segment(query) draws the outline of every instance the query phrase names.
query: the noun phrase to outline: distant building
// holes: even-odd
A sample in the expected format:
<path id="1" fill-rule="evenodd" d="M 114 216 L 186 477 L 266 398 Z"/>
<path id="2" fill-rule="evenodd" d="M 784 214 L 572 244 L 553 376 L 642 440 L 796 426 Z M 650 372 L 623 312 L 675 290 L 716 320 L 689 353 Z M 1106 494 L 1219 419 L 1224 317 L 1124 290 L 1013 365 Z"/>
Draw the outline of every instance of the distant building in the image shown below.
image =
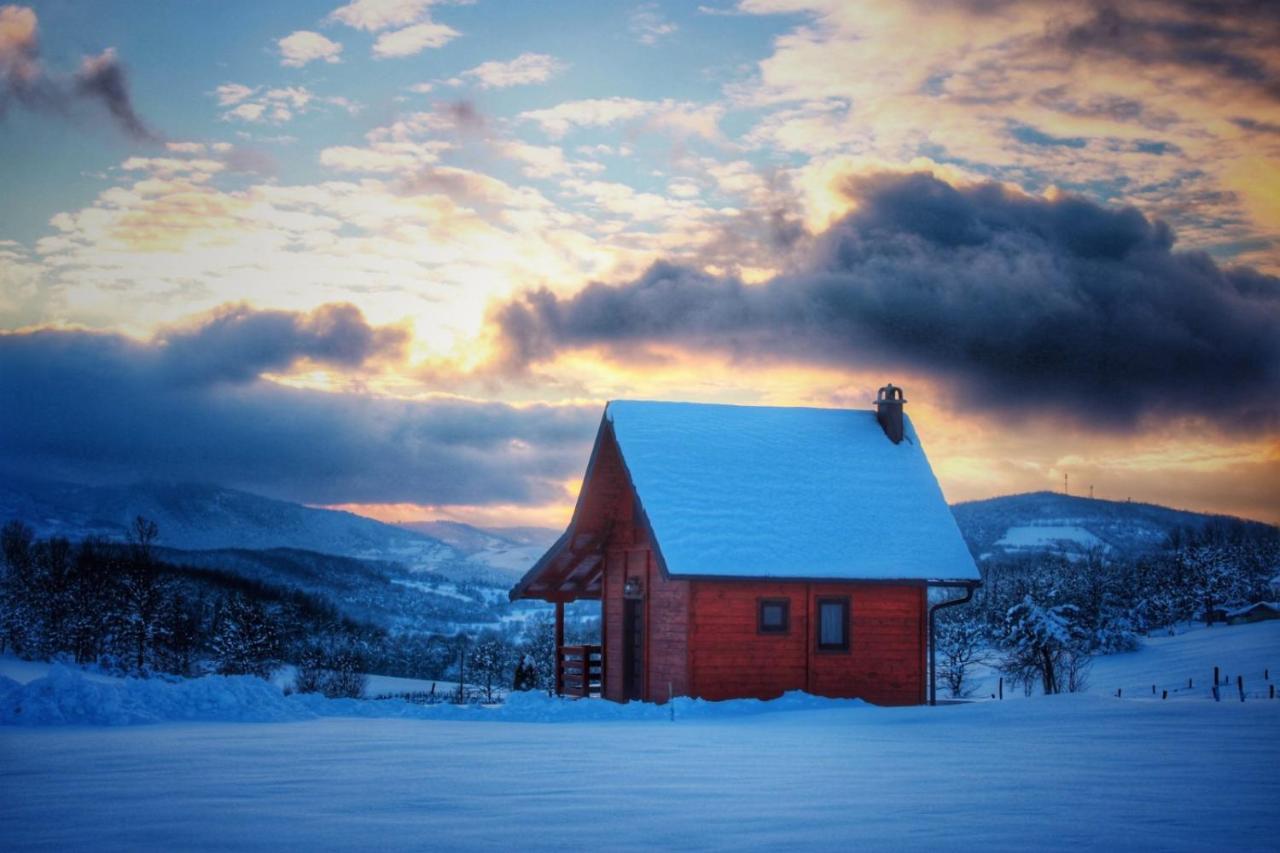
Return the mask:
<path id="1" fill-rule="evenodd" d="M 1230 625 L 1258 622 L 1280 618 L 1280 603 L 1274 602 L 1257 602 L 1252 604 L 1230 610 L 1225 613 L 1226 622 Z"/>
<path id="2" fill-rule="evenodd" d="M 598 680 L 604 698 L 655 701 L 681 695 L 714 699 L 774 697 L 791 690 L 898 705 L 928 701 L 929 588 L 945 587 L 971 594 L 980 577 L 910 422 L 904 417 L 902 391 L 891 385 L 881 390 L 875 411 L 616 401 L 606 407 L 572 520 L 564 534 L 512 590 L 511 599 L 540 599 L 557 604 L 557 646 L 563 647 L 563 605 L 578 599 L 601 600 L 602 650 L 574 648 L 558 681 L 569 693 L 590 693 Z M 582 672 L 581 659 L 603 653 L 598 676 Z"/>

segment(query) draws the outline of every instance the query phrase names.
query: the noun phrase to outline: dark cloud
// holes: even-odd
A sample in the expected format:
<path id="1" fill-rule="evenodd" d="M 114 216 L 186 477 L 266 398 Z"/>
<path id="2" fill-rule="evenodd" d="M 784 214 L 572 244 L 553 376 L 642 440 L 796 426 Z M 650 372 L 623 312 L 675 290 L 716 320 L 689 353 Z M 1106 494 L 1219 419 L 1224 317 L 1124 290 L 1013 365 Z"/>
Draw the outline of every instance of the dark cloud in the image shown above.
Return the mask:
<path id="1" fill-rule="evenodd" d="M 1232 123 L 1244 130 L 1248 132 L 1272 135 L 1280 135 L 1280 124 L 1246 117 L 1236 117 L 1231 119 Z"/>
<path id="2" fill-rule="evenodd" d="M 159 364 L 167 375 L 182 382 L 201 384 L 223 381 L 247 382 L 266 372 L 283 370 L 304 359 L 340 367 L 356 367 L 373 358 L 400 355 L 409 337 L 405 330 L 392 327 L 372 328 L 357 308 L 351 304 L 335 303 L 321 306 L 310 313 L 256 310 L 244 304 L 224 306 L 193 324 L 167 329 L 157 336 L 155 352 Z"/>
<path id="3" fill-rule="evenodd" d="M 132 138 L 143 141 L 155 141 L 159 138 L 141 119 L 132 102 L 125 73 L 114 50 L 109 48 L 96 56 L 85 57 L 77 73 L 69 80 L 50 75 L 41 64 L 36 14 L 29 8 L 11 5 L 0 7 L 0 118 L 11 104 L 15 102 L 31 110 L 67 114 L 76 100 L 96 101 L 105 107 L 117 125 Z"/>
<path id="4" fill-rule="evenodd" d="M 860 201 L 856 211 L 815 240 L 800 268 L 757 286 L 660 263 L 633 282 L 616 286 L 594 283 L 570 298 L 539 289 L 498 307 L 494 314 L 502 352 L 500 368 L 516 372 L 566 349 L 600 345 L 624 351 L 657 342 L 728 353 L 736 357 L 922 370 L 949 381 L 965 406 L 1017 413 L 1057 411 L 1100 427 L 1128 426 L 1144 416 L 1197 413 L 1242 430 L 1280 427 L 1280 280 L 1248 269 L 1222 269 L 1206 253 L 1174 252 L 1172 230 L 1132 208 L 1106 208 L 1080 198 L 1045 199 L 1013 194 L 994 182 L 958 189 L 928 174 L 881 174 L 850 181 L 849 192 Z"/>
<path id="5" fill-rule="evenodd" d="M 160 343 L 142 343 L 114 334 L 48 330 L 0 335 L 0 472 L 92 483 L 154 478 L 214 482 L 288 499 L 322 503 L 393 502 L 482 504 L 563 500 L 561 481 L 578 473 L 600 415 L 597 407 L 514 406 L 458 400 L 409 401 L 293 389 L 262 381 L 179 386 L 168 377 L 175 354 Z"/>
<path id="6" fill-rule="evenodd" d="M 134 108 L 128 88 L 125 72 L 119 62 L 114 50 L 109 48 L 99 55 L 85 58 L 75 77 L 74 90 L 77 95 L 100 101 L 124 131 L 134 138 L 145 141 L 155 141 L 159 138 L 144 124 Z"/>
<path id="7" fill-rule="evenodd" d="M 1280 100 L 1280 71 L 1273 60 L 1275 45 L 1280 39 L 1280 5 L 1271 0 L 1168 0 L 1160 4 L 1140 6 L 1106 2 L 1095 3 L 1092 13 L 1084 22 L 1050 28 L 1049 41 L 1074 55 L 1100 55 L 1145 65 L 1202 68 L 1232 83 L 1256 86 L 1269 95 Z"/>

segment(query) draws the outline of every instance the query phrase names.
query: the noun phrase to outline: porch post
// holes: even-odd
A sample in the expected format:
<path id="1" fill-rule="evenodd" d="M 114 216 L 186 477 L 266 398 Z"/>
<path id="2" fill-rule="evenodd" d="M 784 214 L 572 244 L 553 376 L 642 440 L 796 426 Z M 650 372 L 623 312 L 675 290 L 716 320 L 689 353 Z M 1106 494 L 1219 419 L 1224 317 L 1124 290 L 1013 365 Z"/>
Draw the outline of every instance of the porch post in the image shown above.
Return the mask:
<path id="1" fill-rule="evenodd" d="M 555 636 L 556 653 L 555 664 L 555 691 L 557 696 L 563 695 L 564 678 L 563 665 L 563 650 L 565 638 L 564 625 L 564 601 L 556 601 Z"/>

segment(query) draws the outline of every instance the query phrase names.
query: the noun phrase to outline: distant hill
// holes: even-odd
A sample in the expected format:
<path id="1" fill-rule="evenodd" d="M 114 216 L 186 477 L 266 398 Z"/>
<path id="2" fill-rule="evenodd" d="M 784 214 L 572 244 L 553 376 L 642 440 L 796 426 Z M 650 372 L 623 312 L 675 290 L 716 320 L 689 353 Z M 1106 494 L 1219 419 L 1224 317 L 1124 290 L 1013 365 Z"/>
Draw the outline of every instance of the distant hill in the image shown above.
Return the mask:
<path id="1" fill-rule="evenodd" d="M 522 618 L 522 612 L 532 608 L 528 603 L 509 603 L 507 596 L 509 585 L 472 581 L 455 581 L 433 573 L 408 571 L 396 563 L 372 561 L 292 549 L 181 551 L 159 548 L 156 556 L 172 564 L 208 569 L 280 588 L 297 589 L 328 601 L 342 614 L 358 622 L 374 624 L 396 632 L 456 633 L 460 629 L 473 629 Z"/>
<path id="2" fill-rule="evenodd" d="M 187 551 L 295 549 L 360 559 L 396 563 L 410 571 L 435 573 L 451 579 L 505 582 L 513 570 L 474 559 L 438 538 L 346 512 L 315 508 L 212 485 L 181 483 L 144 482 L 120 486 L 91 486 L 45 481 L 10 479 L 0 484 L 0 520 L 20 519 L 42 536 L 59 535 L 77 539 L 92 535 L 123 541 L 132 520 L 140 514 L 156 522 L 160 532 L 159 546 Z"/>
<path id="3" fill-rule="evenodd" d="M 124 541 L 133 518 L 140 514 L 156 522 L 160 532 L 156 553 L 169 563 L 212 570 L 281 588 L 298 589 L 326 600 L 348 617 L 398 631 L 454 631 L 518 618 L 533 605 L 509 602 L 506 594 L 515 578 L 526 569 L 523 553 L 542 550 L 529 542 L 537 532 L 492 532 L 445 522 L 438 529 L 444 536 L 387 524 L 346 512 L 315 508 L 212 485 L 148 482 L 119 486 L 89 486 L 48 481 L 8 479 L 0 483 L 0 523 L 15 519 L 29 524 L 40 537 L 61 536 L 74 540 L 97 536 L 116 542 Z"/>
<path id="4" fill-rule="evenodd" d="M 978 558 L 1007 554 L 1056 551 L 1079 555 L 1098 548 L 1116 555 L 1134 556 L 1160 548 L 1175 528 L 1184 527 L 1198 528 L 1215 521 L 1268 527 L 1262 523 L 1174 509 L 1152 504 L 1103 500 L 1072 496 L 1051 492 L 1034 492 L 954 504 L 951 509 L 972 552 Z"/>
<path id="5" fill-rule="evenodd" d="M 558 538 L 560 532 L 549 528 L 527 527 L 480 528 L 464 523 L 449 521 L 404 522 L 398 526 L 433 537 L 448 544 L 469 558 L 497 568 L 523 573 L 537 561 Z"/>

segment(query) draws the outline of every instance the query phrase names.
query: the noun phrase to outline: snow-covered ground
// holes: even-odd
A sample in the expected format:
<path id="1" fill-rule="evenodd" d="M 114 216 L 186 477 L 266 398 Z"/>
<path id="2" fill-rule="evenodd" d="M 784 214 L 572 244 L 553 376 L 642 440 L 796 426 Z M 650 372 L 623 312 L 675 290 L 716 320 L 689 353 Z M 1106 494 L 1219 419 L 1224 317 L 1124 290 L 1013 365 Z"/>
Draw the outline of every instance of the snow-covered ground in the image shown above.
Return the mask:
<path id="1" fill-rule="evenodd" d="M 995 544 L 1009 550 L 1041 550 L 1060 545 L 1071 545 L 1081 549 L 1105 547 L 1105 543 L 1083 527 L 1062 523 L 1010 527 Z"/>
<path id="2" fill-rule="evenodd" d="M 1235 626 L 1217 625 L 1207 627 L 1200 623 L 1179 626 L 1177 636 L 1154 635 L 1144 639 L 1141 650 L 1093 658 L 1087 678 L 1087 691 L 1097 695 L 1114 696 L 1119 689 L 1123 698 L 1158 699 L 1168 689 L 1170 700 L 1206 699 L 1211 696 L 1214 666 L 1219 667 L 1221 676 L 1230 680 L 1230 690 L 1224 687 L 1220 696 L 1240 701 L 1235 687 L 1237 676 L 1243 676 L 1247 697 L 1269 696 L 1269 683 L 1275 683 L 1280 691 L 1280 620 Z M 978 667 L 975 698 L 987 697 L 996 691 L 998 673 Z M 1021 698 L 1022 690 L 1012 690 L 1005 684 L 1005 699 Z M 946 695 L 940 685 L 939 696 Z"/>
<path id="3" fill-rule="evenodd" d="M 398 703 L 291 697 L 256 679 L 203 679 L 191 682 L 93 682 L 70 670 L 59 668 L 24 685 L 0 680 L 0 721 L 55 712 L 72 725 L 0 726 L 0 838 L 5 849 L 183 850 L 246 849 L 748 849 L 778 847 L 999 850 L 1049 849 L 1280 850 L 1280 701 L 1122 701 L 1100 693 L 951 706 L 889 709 L 795 695 L 772 703 L 676 701 L 674 719 L 667 707 L 550 699 L 525 693 L 498 708 L 421 707 Z M 1102 676 L 1139 682 L 1171 680 L 1213 658 L 1262 661 L 1279 649 L 1280 623 L 1201 630 L 1153 641 L 1146 651 L 1101 660 Z M 148 725 L 99 726 L 84 723 L 185 719 Z"/>

